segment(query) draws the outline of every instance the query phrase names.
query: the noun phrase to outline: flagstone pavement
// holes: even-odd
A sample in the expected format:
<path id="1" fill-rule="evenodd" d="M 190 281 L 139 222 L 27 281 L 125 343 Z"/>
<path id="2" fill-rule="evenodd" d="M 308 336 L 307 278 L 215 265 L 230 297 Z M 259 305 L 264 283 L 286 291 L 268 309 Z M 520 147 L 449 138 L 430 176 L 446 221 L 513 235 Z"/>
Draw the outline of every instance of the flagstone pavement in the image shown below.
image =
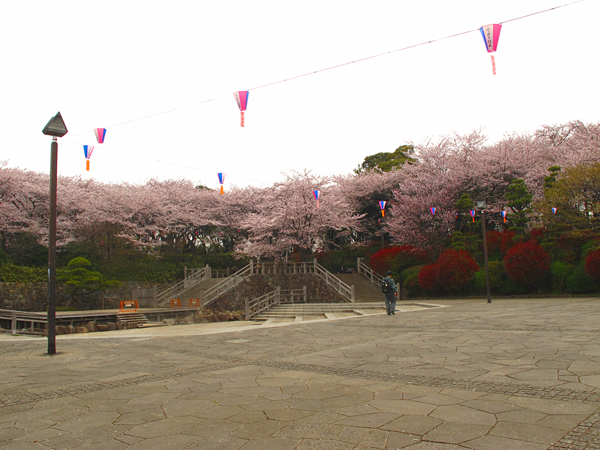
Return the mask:
<path id="1" fill-rule="evenodd" d="M 380 314 L 315 321 L 265 325 L 242 322 L 191 325 L 64 336 L 57 337 L 57 356 L 46 355 L 46 338 L 0 335 L 0 450 L 26 449 L 131 450 L 153 449 L 190 450 L 350 450 L 383 449 L 439 450 L 462 449 L 600 449 L 600 298 L 545 299 L 469 300 L 439 300 L 426 302 L 448 306 L 397 313 L 394 317 Z"/>

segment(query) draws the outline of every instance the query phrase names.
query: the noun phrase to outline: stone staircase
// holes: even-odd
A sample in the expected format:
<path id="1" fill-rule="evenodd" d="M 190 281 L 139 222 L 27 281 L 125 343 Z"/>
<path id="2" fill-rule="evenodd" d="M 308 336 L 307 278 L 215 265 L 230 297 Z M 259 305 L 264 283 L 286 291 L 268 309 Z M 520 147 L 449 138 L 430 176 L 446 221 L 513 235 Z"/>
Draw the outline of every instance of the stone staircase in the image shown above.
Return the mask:
<path id="1" fill-rule="evenodd" d="M 189 289 L 180 294 L 179 297 L 182 307 L 187 307 L 189 303 L 189 299 L 202 299 L 202 293 L 207 290 L 214 286 L 223 280 L 223 278 L 208 278 Z"/>
<path id="2" fill-rule="evenodd" d="M 125 326 L 125 328 L 134 328 L 142 326 L 149 323 L 149 321 L 145 314 L 139 313 L 121 313 L 117 315 L 117 321 Z"/>
<path id="3" fill-rule="evenodd" d="M 384 295 L 379 287 L 372 283 L 365 277 L 357 273 L 350 274 L 336 274 L 337 277 L 348 285 L 354 285 L 355 293 L 355 298 L 357 303 L 374 302 L 384 303 L 383 295 Z"/>
<path id="4" fill-rule="evenodd" d="M 268 310 L 252 318 L 253 321 L 268 321 L 266 320 L 279 321 L 297 321 L 344 317 L 358 315 L 370 314 L 384 311 L 384 306 L 383 301 L 377 303 L 373 302 L 355 303 L 315 303 L 285 304 L 273 306 Z"/>

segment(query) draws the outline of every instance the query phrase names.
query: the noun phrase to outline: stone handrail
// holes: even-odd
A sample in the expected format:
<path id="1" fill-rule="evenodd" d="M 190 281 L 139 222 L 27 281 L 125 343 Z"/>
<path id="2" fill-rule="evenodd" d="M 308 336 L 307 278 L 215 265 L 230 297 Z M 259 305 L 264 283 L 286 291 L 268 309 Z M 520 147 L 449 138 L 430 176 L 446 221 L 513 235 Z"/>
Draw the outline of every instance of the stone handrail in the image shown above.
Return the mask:
<path id="1" fill-rule="evenodd" d="M 370 280 L 371 282 L 379 287 L 381 286 L 381 282 L 384 277 L 374 271 L 367 265 L 363 262 L 364 258 L 357 257 L 357 272 L 361 275 Z"/>
<path id="2" fill-rule="evenodd" d="M 307 303 L 307 289 L 305 285 L 302 289 L 298 289 L 280 290 L 280 304 L 288 304 Z"/>
<path id="3" fill-rule="evenodd" d="M 277 289 L 252 300 L 246 299 L 245 302 L 245 319 L 248 320 L 271 308 L 271 307 L 275 305 L 280 304 L 281 298 L 281 290 L 279 286 Z"/>
<path id="4" fill-rule="evenodd" d="M 185 276 L 183 280 L 157 295 L 157 307 L 162 307 L 167 305 L 171 299 L 177 298 L 181 293 L 193 287 L 211 276 L 211 269 L 207 264 L 204 268 L 196 269 L 185 269 Z"/>
<path id="5" fill-rule="evenodd" d="M 295 274 L 314 273 L 314 264 L 311 262 L 301 262 L 297 263 L 285 262 L 260 262 L 255 265 L 254 270 L 254 274 Z"/>
<path id="6" fill-rule="evenodd" d="M 346 299 L 350 302 L 355 302 L 355 297 L 354 286 L 349 286 L 319 264 L 314 260 L 310 262 L 291 263 L 287 262 L 283 263 L 270 262 L 257 264 L 253 273 L 270 274 L 294 274 L 313 273 L 319 277 Z"/>
<path id="7" fill-rule="evenodd" d="M 296 289 L 282 290 L 279 286 L 277 289 L 252 300 L 246 299 L 245 302 L 245 317 L 247 321 L 263 312 L 268 310 L 273 306 L 281 304 L 290 304 L 299 303 L 297 300 L 295 303 L 295 298 L 302 298 L 305 304 L 307 300 L 307 290 L 305 285 L 302 289 Z"/>
<path id="8" fill-rule="evenodd" d="M 224 279 L 217 284 L 206 290 L 201 296 L 201 305 L 203 307 L 210 303 L 223 294 L 232 289 L 253 273 L 254 269 L 254 264 L 252 259 L 249 264 L 232 275 Z"/>
<path id="9" fill-rule="evenodd" d="M 345 283 L 324 268 L 324 267 L 317 263 L 316 259 L 313 260 L 314 268 L 314 273 L 322 279 L 331 287 L 336 290 L 339 294 L 345 298 L 350 302 L 355 303 L 355 292 L 354 285 L 350 286 Z"/>
<path id="10" fill-rule="evenodd" d="M 18 334 L 18 322 L 28 322 L 30 325 L 32 333 L 34 332 L 34 324 L 43 324 L 47 327 L 47 313 L 26 312 L 22 311 L 0 309 L 0 319 L 7 320 L 11 321 L 11 326 L 10 330 L 11 334 Z"/>

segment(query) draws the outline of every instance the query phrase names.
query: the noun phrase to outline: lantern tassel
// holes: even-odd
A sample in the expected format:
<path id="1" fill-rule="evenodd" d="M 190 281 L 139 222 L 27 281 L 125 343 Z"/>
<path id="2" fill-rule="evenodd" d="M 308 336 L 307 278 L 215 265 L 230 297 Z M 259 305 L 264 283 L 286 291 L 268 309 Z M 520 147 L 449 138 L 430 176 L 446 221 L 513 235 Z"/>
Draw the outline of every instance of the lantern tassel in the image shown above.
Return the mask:
<path id="1" fill-rule="evenodd" d="M 244 127 L 245 118 L 244 115 L 244 111 L 241 111 L 241 127 Z"/>
<path id="2" fill-rule="evenodd" d="M 319 201 L 317 198 L 317 208 L 319 208 Z"/>
<path id="3" fill-rule="evenodd" d="M 380 211 L 382 212 L 382 217 L 385 217 L 385 210 Z"/>
<path id="4" fill-rule="evenodd" d="M 220 187 L 220 193 L 223 194 L 224 194 L 224 188 L 222 184 Z"/>
<path id="5" fill-rule="evenodd" d="M 492 65 L 493 75 L 497 75 L 496 69 L 496 65 L 495 58 L 493 54 L 490 54 Z"/>
<path id="6" fill-rule="evenodd" d="M 86 160 L 86 171 L 89 171 L 90 169 L 90 161 L 88 160 Z"/>
<path id="7" fill-rule="evenodd" d="M 473 223 L 475 223 L 475 218 L 473 215 Z"/>

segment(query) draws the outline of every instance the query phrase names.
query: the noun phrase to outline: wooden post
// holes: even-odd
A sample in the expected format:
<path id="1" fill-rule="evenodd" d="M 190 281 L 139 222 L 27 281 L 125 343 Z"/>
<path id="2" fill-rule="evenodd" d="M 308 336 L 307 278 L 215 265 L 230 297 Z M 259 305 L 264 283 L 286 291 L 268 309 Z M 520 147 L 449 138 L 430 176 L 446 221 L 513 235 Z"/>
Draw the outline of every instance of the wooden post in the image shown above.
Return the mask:
<path id="1" fill-rule="evenodd" d="M 276 303 L 279 305 L 281 302 L 281 289 L 279 285 L 276 290 Z"/>
<path id="2" fill-rule="evenodd" d="M 17 334 L 17 315 L 16 311 L 12 311 L 11 316 L 11 334 Z"/>
<path id="3" fill-rule="evenodd" d="M 245 300 L 245 320 L 248 321 L 249 321 L 250 317 L 249 303 L 249 299 L 247 297 Z"/>
<path id="4" fill-rule="evenodd" d="M 355 302 L 355 286 L 353 285 L 351 285 L 351 300 L 354 304 Z"/>
<path id="5" fill-rule="evenodd" d="M 303 286 L 303 291 L 304 303 L 307 303 L 307 287 L 305 286 Z"/>

